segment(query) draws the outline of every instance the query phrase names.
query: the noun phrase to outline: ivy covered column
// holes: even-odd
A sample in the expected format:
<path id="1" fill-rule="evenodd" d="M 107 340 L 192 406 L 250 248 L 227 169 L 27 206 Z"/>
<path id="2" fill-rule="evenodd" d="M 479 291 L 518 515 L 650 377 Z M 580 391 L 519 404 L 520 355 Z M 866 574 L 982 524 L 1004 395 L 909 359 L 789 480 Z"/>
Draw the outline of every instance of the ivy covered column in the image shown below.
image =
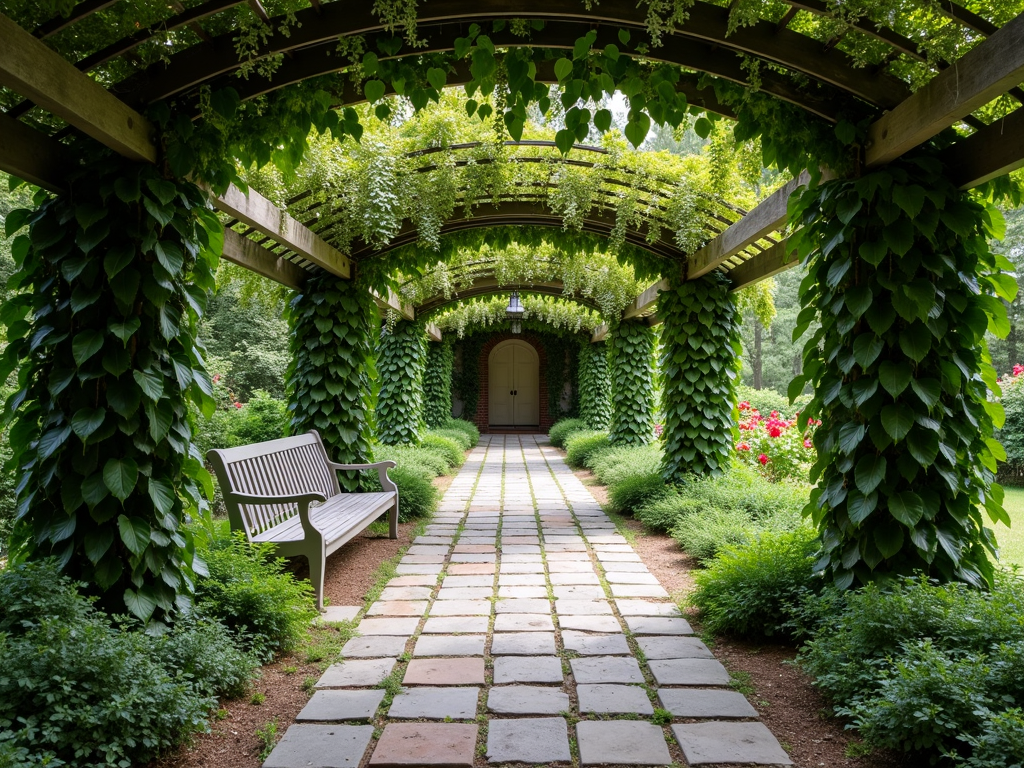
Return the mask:
<path id="1" fill-rule="evenodd" d="M 433 428 L 442 427 L 452 414 L 452 393 L 454 353 L 450 340 L 445 339 L 439 343 L 428 343 L 423 388 L 424 401 L 423 408 L 424 420 L 427 426 Z"/>
<path id="2" fill-rule="evenodd" d="M 650 443 L 654 436 L 654 393 L 652 367 L 655 338 L 654 330 L 642 320 L 629 320 L 613 324 L 607 337 L 609 375 L 611 383 L 611 395 L 612 411 L 609 428 L 609 439 L 614 444 L 640 445 Z"/>
<path id="3" fill-rule="evenodd" d="M 727 278 L 714 271 L 698 279 L 682 282 L 659 294 L 658 315 L 663 321 L 662 332 L 663 350 L 660 365 L 663 382 L 664 454 L 662 472 L 666 482 L 681 482 L 687 474 L 718 475 L 729 466 L 734 444 L 734 426 L 733 413 L 736 406 L 736 386 L 741 348 L 738 313 Z"/>
<path id="4" fill-rule="evenodd" d="M 224 233 L 203 192 L 193 184 L 164 179 L 155 167 L 131 164 L 111 156 L 69 178 L 70 192 L 53 199 L 39 193 L 37 210 L 13 210 L 5 223 L 10 234 L 28 226 L 11 244 L 17 270 L 11 281 L 12 294 L 0 312 L 8 331 L 0 380 L 18 370 L 17 392 L 5 404 L 19 489 L 12 553 L 15 560 L 54 557 L 62 570 L 100 594 L 102 604 L 113 613 L 129 612 L 143 621 L 160 621 L 187 607 L 196 572 L 195 549 L 184 519 L 201 510 L 200 487 L 212 498 L 212 482 L 190 437 L 189 402 L 210 415 L 215 406 L 196 331 L 211 288 Z"/>
<path id="5" fill-rule="evenodd" d="M 424 372 L 427 354 L 427 339 L 423 323 L 400 320 L 390 329 L 385 325 L 381 330 L 377 358 L 377 367 L 380 383 L 380 389 L 377 397 L 376 422 L 378 440 L 383 444 L 419 443 L 424 416 L 423 401 Z"/>
<path id="6" fill-rule="evenodd" d="M 822 325 L 804 347 L 804 375 L 792 383 L 791 395 L 811 381 L 816 394 L 801 418 L 820 416 L 822 424 L 813 437 L 819 456 L 810 474 L 815 486 L 808 509 L 823 538 L 820 565 L 841 588 L 869 581 L 883 574 L 906 574 L 919 570 L 933 577 L 983 585 L 991 582 L 995 541 L 983 518 L 1010 523 L 1001 506 L 1002 490 L 993 483 L 997 461 L 1005 454 L 992 435 L 1003 419 L 996 377 L 984 341 L 986 330 L 1004 336 L 1009 326 L 1003 300 L 1012 300 L 1017 288 L 1008 260 L 990 252 L 987 238 L 999 235 L 1001 214 L 955 188 L 934 158 L 923 155 L 855 179 L 833 181 L 803 194 L 794 215 L 803 227 L 791 239 L 808 264 L 796 334 L 804 331 L 815 317 Z"/>
<path id="7" fill-rule="evenodd" d="M 605 342 L 592 343 L 588 341 L 580 345 L 578 378 L 579 384 L 579 415 L 591 429 L 602 430 L 608 428 L 612 413 L 611 400 L 611 384 L 609 375 L 608 358 Z"/>
<path id="8" fill-rule="evenodd" d="M 319 431 L 332 460 L 342 463 L 363 463 L 371 459 L 369 411 L 370 401 L 369 377 L 373 363 L 373 336 L 377 312 L 369 290 L 360 283 L 323 273 L 307 280 L 303 292 L 295 295 L 288 307 L 288 318 L 291 330 L 291 360 L 286 376 L 292 432 L 297 434 L 314 428 Z M 338 476 L 347 490 L 358 490 L 359 479 L 356 472 L 343 472 Z"/>

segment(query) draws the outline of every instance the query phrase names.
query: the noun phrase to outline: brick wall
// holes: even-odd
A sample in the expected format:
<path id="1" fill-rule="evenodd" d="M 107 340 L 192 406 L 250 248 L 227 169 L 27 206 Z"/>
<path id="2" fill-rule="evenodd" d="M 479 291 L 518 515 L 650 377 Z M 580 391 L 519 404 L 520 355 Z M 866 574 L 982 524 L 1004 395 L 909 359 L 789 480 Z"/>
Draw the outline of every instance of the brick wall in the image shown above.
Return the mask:
<path id="1" fill-rule="evenodd" d="M 539 357 L 539 431 L 547 432 L 554 422 L 549 413 L 549 402 L 547 378 L 547 361 L 544 347 L 539 337 L 532 333 L 514 334 L 504 332 L 493 335 L 482 347 L 479 360 L 480 382 L 480 392 L 476 413 L 472 420 L 483 434 L 489 432 L 489 371 L 488 362 L 490 353 L 498 343 L 512 339 L 525 342 L 534 348 Z"/>

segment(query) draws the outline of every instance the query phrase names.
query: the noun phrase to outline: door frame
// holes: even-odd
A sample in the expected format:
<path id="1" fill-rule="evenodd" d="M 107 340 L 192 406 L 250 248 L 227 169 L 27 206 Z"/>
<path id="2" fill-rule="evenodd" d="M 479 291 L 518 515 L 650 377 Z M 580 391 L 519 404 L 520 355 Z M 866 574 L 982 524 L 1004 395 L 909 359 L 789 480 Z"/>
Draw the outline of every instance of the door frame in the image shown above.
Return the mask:
<path id="1" fill-rule="evenodd" d="M 517 428 L 524 427 L 539 427 L 542 420 L 541 395 L 541 379 L 544 373 L 541 363 L 540 352 L 534 345 L 522 338 L 514 338 L 500 341 L 490 350 L 487 356 L 487 384 L 488 390 L 487 397 L 488 407 L 486 416 L 488 426 Z M 491 410 L 490 390 L 491 384 L 491 365 L 494 355 L 501 350 L 508 347 L 523 347 L 527 349 L 535 362 L 537 369 L 536 385 L 537 419 L 537 424 L 523 425 L 507 425 L 491 424 L 490 416 Z"/>

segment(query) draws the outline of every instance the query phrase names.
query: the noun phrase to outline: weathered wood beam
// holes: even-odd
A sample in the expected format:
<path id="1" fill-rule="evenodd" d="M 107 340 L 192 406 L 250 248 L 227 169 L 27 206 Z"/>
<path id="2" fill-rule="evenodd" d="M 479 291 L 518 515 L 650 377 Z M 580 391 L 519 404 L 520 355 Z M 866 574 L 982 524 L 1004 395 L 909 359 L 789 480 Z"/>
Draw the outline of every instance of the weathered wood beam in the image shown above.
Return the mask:
<path id="1" fill-rule="evenodd" d="M 866 153 L 866 163 L 869 167 L 888 163 L 942 131 L 1005 92 L 1024 81 L 1024 13 L 1005 25 L 869 127 L 869 142 Z"/>
<path id="2" fill-rule="evenodd" d="M 605 340 L 610 329 L 609 325 L 606 323 L 599 326 L 593 333 L 591 339 L 591 343 L 597 343 Z"/>
<path id="3" fill-rule="evenodd" d="M 393 290 L 389 289 L 386 297 L 381 296 L 377 291 L 371 289 L 371 293 L 377 306 L 382 310 L 390 310 L 394 311 L 405 320 L 411 321 L 415 319 L 415 311 L 412 305 L 402 300 Z"/>
<path id="4" fill-rule="evenodd" d="M 1024 106 L 944 150 L 942 157 L 952 180 L 963 189 L 968 189 L 1005 174 L 1024 166 Z"/>
<path id="5" fill-rule="evenodd" d="M 79 72 L 75 67 L 5 15 L 0 15 L 0 84 L 27 98 L 126 157 L 139 161 L 156 162 L 158 155 L 152 126 L 143 116 L 109 93 L 97 82 Z"/>
<path id="6" fill-rule="evenodd" d="M 727 274 L 733 283 L 730 290 L 735 291 L 775 275 L 795 266 L 799 263 L 796 251 L 789 248 L 786 240 L 782 240 L 754 257 L 743 264 L 732 269 Z"/>
<path id="7" fill-rule="evenodd" d="M 54 192 L 63 192 L 65 188 L 64 178 L 73 163 L 65 146 L 24 124 L 0 113 L 0 170 Z"/>
<path id="8" fill-rule="evenodd" d="M 228 261 L 290 288 L 301 290 L 310 273 L 286 260 L 231 229 L 225 229 L 223 258 Z"/>
<path id="9" fill-rule="evenodd" d="M 426 326 L 426 333 L 429 341 L 436 342 L 442 342 L 442 333 L 438 326 L 434 323 L 428 323 Z"/>
<path id="10" fill-rule="evenodd" d="M 309 229 L 281 210 L 265 197 L 251 188 L 247 194 L 233 184 L 223 195 L 213 198 L 214 205 L 219 209 L 265 235 L 277 243 L 300 255 L 305 259 L 334 275 L 347 279 L 351 279 L 351 265 L 348 258 Z"/>
<path id="11" fill-rule="evenodd" d="M 656 306 L 659 293 L 668 289 L 669 285 L 667 280 L 663 279 L 648 288 L 624 310 L 622 315 L 623 319 L 628 319 L 648 313 Z"/>
<path id="12" fill-rule="evenodd" d="M 686 279 L 696 279 L 716 269 L 737 253 L 756 241 L 784 226 L 787 216 L 787 205 L 789 198 L 795 190 L 809 182 L 809 176 L 804 172 L 797 178 L 792 180 L 760 203 L 705 246 L 691 255 L 686 266 Z"/>

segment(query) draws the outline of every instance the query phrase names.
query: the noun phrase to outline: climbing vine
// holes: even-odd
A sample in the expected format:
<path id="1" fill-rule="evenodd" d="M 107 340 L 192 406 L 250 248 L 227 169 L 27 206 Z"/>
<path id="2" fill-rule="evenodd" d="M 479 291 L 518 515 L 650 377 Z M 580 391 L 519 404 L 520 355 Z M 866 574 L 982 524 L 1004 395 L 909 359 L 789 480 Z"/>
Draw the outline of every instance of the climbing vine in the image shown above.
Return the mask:
<path id="1" fill-rule="evenodd" d="M 554 420 L 574 415 L 574 407 L 575 395 L 578 385 L 573 374 L 575 367 L 575 356 L 579 345 L 574 340 L 561 336 L 548 334 L 543 339 L 547 365 L 545 372 L 549 398 L 548 412 Z M 570 385 L 570 399 L 567 410 L 563 410 L 563 399 L 566 383 Z"/>
<path id="2" fill-rule="evenodd" d="M 381 331 L 377 354 L 377 368 L 380 384 L 376 408 L 376 430 L 378 439 L 382 444 L 419 443 L 424 419 L 424 371 L 427 354 L 427 340 L 423 322 L 403 321 L 396 322 L 393 329 L 384 327 Z"/>
<path id="3" fill-rule="evenodd" d="M 166 180 L 153 167 L 107 158 L 69 177 L 70 193 L 53 199 L 37 194 L 37 210 L 15 210 L 5 219 L 8 236 L 28 226 L 12 243 L 17 270 L 10 283 L 12 293 L 0 312 L 8 334 L 0 381 L 17 369 L 17 390 L 6 403 L 5 415 L 13 457 L 7 470 L 18 473 L 17 506 L 12 555 L 16 560 L 54 557 L 65 574 L 93 585 L 107 609 L 157 623 L 188 607 L 195 575 L 203 570 L 184 519 L 205 512 L 201 489 L 212 499 L 212 481 L 192 440 L 188 404 L 191 400 L 207 415 L 216 408 L 196 329 L 212 288 L 223 234 L 202 190 L 190 183 Z"/>
<path id="4" fill-rule="evenodd" d="M 1004 301 L 1013 300 L 1017 287 L 1011 262 L 989 250 L 987 238 L 1001 236 L 1002 216 L 972 199 L 949 182 L 940 163 L 923 151 L 915 156 L 854 179 L 833 181 L 802 194 L 793 215 L 794 241 L 809 270 L 801 292 L 802 309 L 794 339 L 816 319 L 822 324 L 804 346 L 804 373 L 791 384 L 791 397 L 809 380 L 816 395 L 800 418 L 820 416 L 823 423 L 813 438 L 819 456 L 810 473 L 815 486 L 807 510 L 821 533 L 822 550 L 819 565 L 842 588 L 886 574 L 920 571 L 941 579 L 991 584 L 995 540 L 983 517 L 1010 524 L 994 474 L 1005 452 L 992 435 L 1003 419 L 997 380 L 986 349 L 985 334 L 1005 335 L 1009 328 Z"/>
<path id="5" fill-rule="evenodd" d="M 608 364 L 611 389 L 612 412 L 609 429 L 611 443 L 638 445 L 649 443 L 654 438 L 654 392 L 651 367 L 655 340 L 654 330 L 643 321 L 622 321 L 613 324 L 607 338 Z"/>
<path id="6" fill-rule="evenodd" d="M 433 428 L 441 427 L 452 415 L 452 398 L 454 354 L 451 341 L 446 339 L 440 343 L 428 344 L 423 390 L 424 403 L 423 408 L 424 420 L 427 426 Z"/>
<path id="7" fill-rule="evenodd" d="M 453 389 L 458 395 L 463 404 L 462 418 L 472 421 L 475 416 L 479 399 L 480 387 L 479 360 L 481 351 L 487 339 L 487 335 L 482 333 L 474 333 L 459 341 L 461 364 L 454 377 Z"/>
<path id="8" fill-rule="evenodd" d="M 662 401 L 665 448 L 662 471 L 667 482 L 682 482 L 687 475 L 718 475 L 728 468 L 733 450 L 736 401 L 735 391 L 741 348 L 737 307 L 730 293 L 728 279 L 716 271 L 698 279 L 682 282 L 659 294 L 658 313 L 662 321 L 662 352 L 659 367 L 663 382 Z"/>
<path id="9" fill-rule="evenodd" d="M 286 374 L 292 432 L 299 433 L 314 429 L 319 431 L 332 460 L 342 463 L 359 463 L 371 460 L 370 381 L 373 376 L 373 346 L 371 334 L 376 332 L 376 308 L 366 286 L 357 281 L 343 280 L 322 272 L 308 279 L 302 292 L 295 295 L 288 306 L 287 317 L 290 327 L 290 349 L 292 358 Z M 346 471 L 338 474 L 346 491 L 359 490 L 359 473 Z"/>
<path id="10" fill-rule="evenodd" d="M 580 347 L 578 358 L 579 362 L 578 375 L 578 389 L 579 415 L 591 429 L 600 430 L 607 429 L 611 418 L 612 409 L 610 397 L 611 386 L 610 382 L 606 347 L 605 342 L 591 343 L 587 339 Z"/>
<path id="11" fill-rule="evenodd" d="M 567 333 L 591 332 L 601 324 L 601 315 L 586 307 L 559 297 L 539 296 L 521 294 L 521 301 L 525 309 L 523 327 L 535 327 Z M 508 330 L 507 314 L 508 298 L 504 294 L 468 300 L 436 314 L 432 319 L 442 331 L 455 333 L 460 339 L 471 329 L 491 328 Z"/>

